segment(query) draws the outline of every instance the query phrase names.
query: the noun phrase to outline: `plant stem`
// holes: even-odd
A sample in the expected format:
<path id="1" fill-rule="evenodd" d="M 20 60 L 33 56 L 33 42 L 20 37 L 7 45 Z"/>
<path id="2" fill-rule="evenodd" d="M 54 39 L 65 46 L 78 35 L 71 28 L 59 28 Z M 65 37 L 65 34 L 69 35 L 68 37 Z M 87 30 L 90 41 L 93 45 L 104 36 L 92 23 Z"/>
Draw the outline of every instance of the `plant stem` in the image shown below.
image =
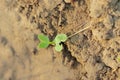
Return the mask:
<path id="1" fill-rule="evenodd" d="M 70 38 L 79 33 L 91 27 L 87 27 L 85 28 L 80 30 L 69 36 L 67 37 Z M 81 25 L 81 27 L 87 25 L 88 23 L 87 24 L 85 23 Z"/>
<path id="2" fill-rule="evenodd" d="M 52 42 L 48 42 L 50 43 L 48 44 L 55 45 L 55 42 L 53 41 Z"/>

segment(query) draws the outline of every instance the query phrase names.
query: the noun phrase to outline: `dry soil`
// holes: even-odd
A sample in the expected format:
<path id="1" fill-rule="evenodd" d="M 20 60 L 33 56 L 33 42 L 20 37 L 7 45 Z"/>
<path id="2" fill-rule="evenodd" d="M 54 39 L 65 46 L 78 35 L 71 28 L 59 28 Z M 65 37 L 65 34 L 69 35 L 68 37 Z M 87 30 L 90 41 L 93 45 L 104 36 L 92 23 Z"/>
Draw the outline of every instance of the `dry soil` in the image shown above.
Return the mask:
<path id="1" fill-rule="evenodd" d="M 0 3 L 0 80 L 120 80 L 120 0 L 1 0 Z M 39 41 L 37 37 L 38 34 L 44 34 L 48 36 L 52 41 L 58 33 L 63 33 L 69 36 L 77 32 L 79 33 L 71 37 L 63 44 L 64 49 L 60 52 L 56 52 L 54 49 L 54 46 L 50 46 L 46 49 L 41 49 L 37 47 Z M 87 27 L 90 27 L 80 33 L 79 31 Z"/>

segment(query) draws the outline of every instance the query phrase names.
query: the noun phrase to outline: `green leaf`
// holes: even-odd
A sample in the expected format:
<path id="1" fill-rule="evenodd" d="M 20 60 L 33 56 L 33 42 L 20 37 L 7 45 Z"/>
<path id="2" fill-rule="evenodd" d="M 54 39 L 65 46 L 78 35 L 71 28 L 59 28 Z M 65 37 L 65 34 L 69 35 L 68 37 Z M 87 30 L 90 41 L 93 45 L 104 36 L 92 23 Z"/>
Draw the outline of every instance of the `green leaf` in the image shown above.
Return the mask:
<path id="1" fill-rule="evenodd" d="M 58 44 L 56 44 L 55 49 L 56 51 L 60 52 L 63 48 L 63 46 Z"/>
<path id="2" fill-rule="evenodd" d="M 42 34 L 40 34 L 39 33 L 38 38 L 40 41 L 39 46 L 38 44 L 39 48 L 47 48 L 48 47 L 50 42 L 48 37 Z"/>
<path id="3" fill-rule="evenodd" d="M 64 42 L 67 40 L 67 35 L 65 34 L 59 34 L 55 37 L 54 41 L 55 43 L 59 43 Z"/>
<path id="4" fill-rule="evenodd" d="M 62 44 L 60 45 L 61 42 L 65 42 L 67 39 L 68 38 L 67 35 L 63 34 L 58 34 L 55 38 L 53 42 L 57 45 L 55 45 L 55 50 L 57 51 L 61 51 L 63 48 Z"/>

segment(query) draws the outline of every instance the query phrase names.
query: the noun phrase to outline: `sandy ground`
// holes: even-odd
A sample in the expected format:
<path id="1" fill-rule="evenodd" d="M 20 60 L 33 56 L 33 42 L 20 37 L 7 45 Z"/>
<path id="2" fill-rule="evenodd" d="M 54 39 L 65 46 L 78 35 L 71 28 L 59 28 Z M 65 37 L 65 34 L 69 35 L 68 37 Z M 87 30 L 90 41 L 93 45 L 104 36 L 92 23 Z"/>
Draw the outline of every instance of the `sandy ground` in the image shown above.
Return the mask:
<path id="1" fill-rule="evenodd" d="M 57 60 L 53 62 L 53 51 L 52 53 L 51 49 L 45 50 L 47 49 L 39 49 L 39 52 L 38 50 L 37 55 L 34 55 L 35 51 L 34 50 L 35 47 L 37 47 L 36 43 L 34 40 L 34 33 L 32 28 L 26 20 L 22 19 L 22 21 L 19 21 L 18 18 L 17 14 L 14 11 L 8 10 L 4 3 L 0 3 L 1 7 L 0 8 L 0 80 L 63 80 L 72 79 L 74 75 L 72 71 L 73 70 L 71 70 L 63 65 L 62 64 L 61 59 L 57 59 Z"/>
<path id="2" fill-rule="evenodd" d="M 120 61 L 117 59 L 120 58 L 120 0 L 104 0 L 100 1 L 96 0 L 53 0 L 54 1 L 48 0 L 1 0 L 0 5 L 0 80 L 120 80 Z M 39 49 L 37 46 L 39 42 L 37 38 L 37 35 L 42 33 L 48 36 L 52 40 L 59 33 L 64 33 L 68 35 L 73 34 L 86 27 L 90 27 L 90 28 L 72 37 L 66 42 L 64 43 L 64 47 L 63 51 L 59 52 L 59 53 L 54 50 L 52 46 L 51 46 L 46 49 Z M 79 26 L 82 24 L 88 24 L 84 26 Z"/>

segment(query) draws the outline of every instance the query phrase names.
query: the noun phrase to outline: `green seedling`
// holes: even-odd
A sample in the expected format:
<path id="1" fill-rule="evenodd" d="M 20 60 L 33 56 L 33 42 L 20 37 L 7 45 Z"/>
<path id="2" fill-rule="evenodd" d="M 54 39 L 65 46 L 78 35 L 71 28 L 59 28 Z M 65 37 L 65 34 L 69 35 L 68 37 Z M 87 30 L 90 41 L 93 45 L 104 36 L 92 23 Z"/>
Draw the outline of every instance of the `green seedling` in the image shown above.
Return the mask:
<path id="1" fill-rule="evenodd" d="M 83 29 L 78 31 L 75 33 L 69 36 L 68 36 L 65 34 L 57 34 L 54 40 L 52 41 L 50 41 L 48 37 L 46 35 L 40 34 L 38 36 L 38 40 L 39 38 L 40 42 L 38 46 L 40 48 L 46 48 L 50 45 L 54 45 L 55 46 L 55 50 L 60 52 L 63 48 L 63 44 L 62 46 L 61 42 L 65 42 L 68 38 L 70 38 L 75 35 L 91 27 L 87 27 Z M 87 24 L 85 24 L 80 25 L 83 26 Z"/>
<path id="2" fill-rule="evenodd" d="M 55 50 L 60 52 L 63 48 L 63 45 L 59 43 L 64 42 L 68 39 L 67 35 L 63 34 L 58 34 L 53 41 L 50 41 L 48 37 L 46 35 L 40 34 L 39 33 L 38 38 L 40 41 L 39 45 L 37 46 L 40 48 L 46 48 L 50 45 L 55 45 Z"/>

